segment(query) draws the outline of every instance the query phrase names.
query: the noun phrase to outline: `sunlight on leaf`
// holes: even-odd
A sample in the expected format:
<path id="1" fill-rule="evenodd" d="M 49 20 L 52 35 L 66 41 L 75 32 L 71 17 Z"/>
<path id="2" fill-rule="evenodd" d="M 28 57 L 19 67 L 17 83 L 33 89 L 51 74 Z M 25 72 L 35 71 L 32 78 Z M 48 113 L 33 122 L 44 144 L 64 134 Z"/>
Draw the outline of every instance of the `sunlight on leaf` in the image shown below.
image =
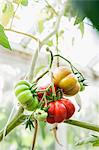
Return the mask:
<path id="1" fill-rule="evenodd" d="M 3 3 L 2 7 L 1 20 L 1 24 L 5 26 L 8 24 L 12 16 L 13 16 L 14 10 L 13 4 L 9 2 L 5 2 L 7 3 Z"/>
<path id="2" fill-rule="evenodd" d="M 78 16 L 77 14 L 74 24 L 75 25 L 80 23 L 85 19 L 85 15 L 80 15 L 78 12 Z"/>
<path id="3" fill-rule="evenodd" d="M 39 20 L 38 23 L 38 29 L 40 33 L 43 32 L 44 29 L 43 20 Z"/>
<path id="4" fill-rule="evenodd" d="M 27 6 L 28 4 L 28 0 L 21 0 L 21 4 L 24 6 Z"/>
<path id="5" fill-rule="evenodd" d="M 79 27 L 80 30 L 83 38 L 84 32 L 84 23 L 83 22 L 79 23 L 78 29 Z"/>
<path id="6" fill-rule="evenodd" d="M 2 45 L 2 46 L 11 50 L 11 48 L 7 37 L 4 31 L 4 29 L 2 25 L 0 25 L 0 45 Z"/>

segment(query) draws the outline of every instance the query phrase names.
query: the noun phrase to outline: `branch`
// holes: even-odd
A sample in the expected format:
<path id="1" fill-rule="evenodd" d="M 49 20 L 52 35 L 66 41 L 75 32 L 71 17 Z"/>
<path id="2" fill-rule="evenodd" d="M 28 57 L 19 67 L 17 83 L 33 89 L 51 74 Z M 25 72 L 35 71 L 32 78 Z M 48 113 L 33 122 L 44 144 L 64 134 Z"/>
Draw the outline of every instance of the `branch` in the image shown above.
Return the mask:
<path id="1" fill-rule="evenodd" d="M 32 150 L 34 150 L 35 146 L 36 139 L 37 135 L 38 127 L 38 123 L 36 119 L 35 121 L 35 129 L 33 137 L 32 146 Z"/>
<path id="2" fill-rule="evenodd" d="M 9 134 L 14 128 L 18 126 L 22 123 L 24 122 L 27 117 L 27 116 L 23 114 L 24 109 L 22 109 L 24 108 L 20 106 L 20 107 L 17 113 L 12 120 L 8 125 L 6 129 L 6 131 L 5 136 Z M 0 132 L 0 141 L 2 141 L 3 137 L 4 129 Z"/>
<path id="3" fill-rule="evenodd" d="M 51 8 L 54 13 L 54 14 L 58 16 L 58 14 L 51 4 L 46 0 L 45 1 L 50 8 Z"/>
<path id="4" fill-rule="evenodd" d="M 54 30 L 47 36 L 41 41 L 41 45 L 47 44 L 46 43 L 50 37 L 51 38 L 55 33 L 56 35 L 56 33 L 58 29 L 60 24 L 61 18 L 63 16 L 65 9 L 66 5 L 66 1 L 64 4 L 64 8 L 63 9 L 60 13 L 57 19 L 57 22 L 56 22 Z"/>
<path id="5" fill-rule="evenodd" d="M 10 29 L 11 29 L 14 19 L 16 13 L 19 7 L 19 4 L 17 4 L 17 6 L 13 14 L 12 19 L 10 25 Z"/>
<path id="6" fill-rule="evenodd" d="M 95 124 L 87 123 L 82 121 L 74 120 L 67 120 L 63 122 L 69 124 L 76 126 L 87 129 L 92 130 L 98 132 L 99 132 L 99 126 L 93 125 Z"/>
<path id="7" fill-rule="evenodd" d="M 34 36 L 27 33 L 21 32 L 13 29 L 7 28 L 3 29 L 6 31 L 16 32 L 15 33 L 23 35 L 31 38 L 37 41 L 39 41 L 37 40 L 39 39 Z"/>

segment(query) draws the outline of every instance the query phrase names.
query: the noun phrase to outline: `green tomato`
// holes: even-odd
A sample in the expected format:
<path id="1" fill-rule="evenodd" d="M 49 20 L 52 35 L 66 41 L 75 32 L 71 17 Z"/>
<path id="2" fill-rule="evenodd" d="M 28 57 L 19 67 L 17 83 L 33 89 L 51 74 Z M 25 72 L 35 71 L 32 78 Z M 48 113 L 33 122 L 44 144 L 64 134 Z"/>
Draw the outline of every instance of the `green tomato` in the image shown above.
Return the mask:
<path id="1" fill-rule="evenodd" d="M 32 94 L 30 90 L 26 90 L 22 92 L 17 96 L 17 97 L 19 101 L 22 105 L 26 104 L 29 100 L 33 100 L 33 98 Z"/>
<path id="2" fill-rule="evenodd" d="M 30 103 L 30 100 L 29 102 L 25 104 L 25 109 L 30 110 L 28 111 L 32 111 L 36 109 L 37 109 L 38 105 L 38 101 L 37 97 L 33 97 L 33 101 L 32 99 Z"/>
<path id="3" fill-rule="evenodd" d="M 85 89 L 85 87 L 81 81 L 80 83 L 80 91 L 84 91 Z"/>
<path id="4" fill-rule="evenodd" d="M 15 89 L 15 95 L 17 96 L 21 93 L 26 90 L 29 90 L 29 86 L 28 86 L 24 84 L 22 85 L 18 85 Z"/>
<path id="5" fill-rule="evenodd" d="M 35 110 L 38 106 L 38 101 L 37 97 L 34 97 L 30 89 L 30 88 L 32 84 L 31 84 L 28 82 L 24 80 L 19 81 L 15 86 L 15 90 L 14 88 L 15 91 L 15 94 L 18 100 L 22 105 L 24 108 L 30 111 L 31 111 Z"/>
<path id="6" fill-rule="evenodd" d="M 27 82 L 29 81 L 24 80 L 20 80 L 15 86 L 15 88 L 20 85 L 27 85 L 29 88 L 31 85 L 31 83 Z"/>
<path id="7" fill-rule="evenodd" d="M 48 113 L 43 110 L 39 109 L 37 109 L 34 113 L 34 118 L 39 121 L 43 121 L 47 118 L 48 114 Z"/>

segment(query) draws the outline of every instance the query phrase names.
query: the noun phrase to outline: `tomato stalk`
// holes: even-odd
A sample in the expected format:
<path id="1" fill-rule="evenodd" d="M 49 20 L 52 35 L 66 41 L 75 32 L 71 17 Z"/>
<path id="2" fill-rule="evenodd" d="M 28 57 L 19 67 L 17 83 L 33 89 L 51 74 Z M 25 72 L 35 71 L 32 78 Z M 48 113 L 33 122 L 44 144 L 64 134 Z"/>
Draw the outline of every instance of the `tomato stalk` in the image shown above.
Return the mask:
<path id="1" fill-rule="evenodd" d="M 99 126 L 97 126 L 93 124 L 81 121 L 75 120 L 69 119 L 71 120 L 67 120 L 63 122 L 65 123 L 79 127 L 87 129 L 94 131 L 99 132 Z"/>
<path id="2" fill-rule="evenodd" d="M 33 134 L 34 134 L 33 137 L 32 146 L 32 150 L 34 150 L 35 146 L 35 144 L 37 136 L 38 127 L 38 123 L 36 119 L 34 122 L 35 126 L 35 130 Z"/>

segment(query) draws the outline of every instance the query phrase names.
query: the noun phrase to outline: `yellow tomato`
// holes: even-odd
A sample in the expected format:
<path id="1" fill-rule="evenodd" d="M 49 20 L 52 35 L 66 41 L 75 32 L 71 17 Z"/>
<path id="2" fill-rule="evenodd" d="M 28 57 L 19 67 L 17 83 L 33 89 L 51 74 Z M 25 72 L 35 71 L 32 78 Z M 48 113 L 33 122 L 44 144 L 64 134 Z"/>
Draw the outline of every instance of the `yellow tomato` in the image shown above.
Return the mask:
<path id="1" fill-rule="evenodd" d="M 71 71 L 72 70 L 70 70 L 65 67 L 61 67 L 63 66 L 56 68 L 57 69 L 53 71 L 53 76 L 54 84 L 60 88 L 63 89 L 64 94 L 69 95 L 67 96 L 72 96 L 78 93 L 80 89 L 80 85 L 77 78 L 75 76 Z"/>

